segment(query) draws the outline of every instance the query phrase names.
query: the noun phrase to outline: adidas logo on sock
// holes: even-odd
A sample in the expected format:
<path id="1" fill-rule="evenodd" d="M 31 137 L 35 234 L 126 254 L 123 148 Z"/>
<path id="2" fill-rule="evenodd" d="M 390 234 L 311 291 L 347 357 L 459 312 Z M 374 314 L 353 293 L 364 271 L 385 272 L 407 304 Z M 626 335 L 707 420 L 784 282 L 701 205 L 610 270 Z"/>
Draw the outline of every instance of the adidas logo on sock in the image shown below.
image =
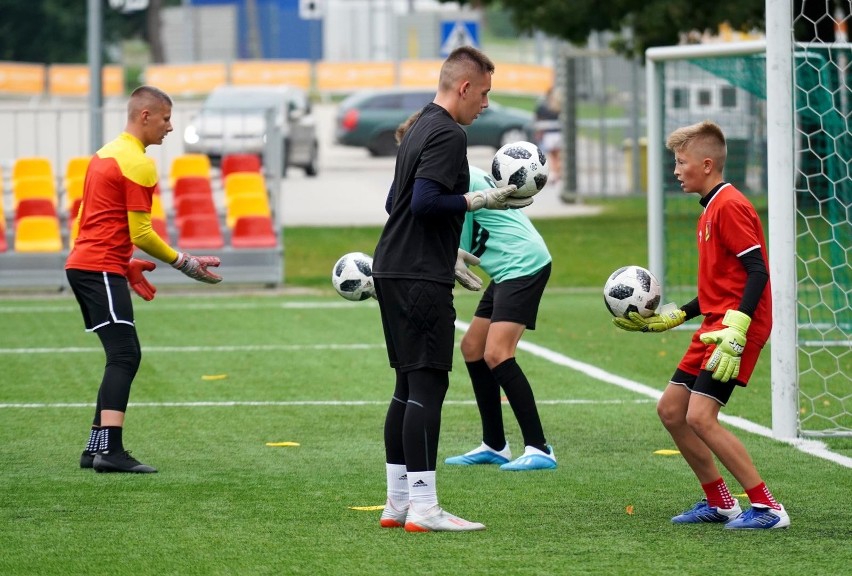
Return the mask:
<path id="1" fill-rule="evenodd" d="M 407 480 L 407 473 L 402 475 L 397 479 L 400 481 Z"/>
<path id="2" fill-rule="evenodd" d="M 420 479 L 412 485 L 412 488 L 424 488 L 429 487 L 427 483 L 421 479 Z"/>

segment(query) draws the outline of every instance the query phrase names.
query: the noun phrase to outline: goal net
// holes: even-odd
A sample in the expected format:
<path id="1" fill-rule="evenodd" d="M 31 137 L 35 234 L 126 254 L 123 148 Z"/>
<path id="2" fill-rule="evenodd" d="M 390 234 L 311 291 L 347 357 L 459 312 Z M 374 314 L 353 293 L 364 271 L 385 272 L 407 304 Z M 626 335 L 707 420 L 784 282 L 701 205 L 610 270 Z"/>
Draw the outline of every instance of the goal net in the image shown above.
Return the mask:
<path id="1" fill-rule="evenodd" d="M 852 49 L 843 32 L 849 15 L 834 11 L 831 2 L 818 4 L 827 12 L 821 17 L 803 9 L 794 14 L 791 0 L 767 0 L 767 41 L 651 48 L 646 53 L 648 103 L 649 265 L 662 282 L 666 300 L 682 303 L 696 295 L 697 255 L 693 232 L 699 208 L 696 195 L 682 193 L 674 176 L 672 155 L 664 146 L 666 136 L 677 127 L 708 119 L 717 122 L 726 133 L 729 148 L 724 178 L 747 194 L 763 219 L 768 238 L 774 305 L 774 327 L 772 341 L 773 431 L 777 437 L 852 435 L 852 116 L 852 96 L 847 78 Z M 831 21 L 833 34 L 820 35 L 816 22 Z M 809 41 L 797 41 L 803 30 Z"/>

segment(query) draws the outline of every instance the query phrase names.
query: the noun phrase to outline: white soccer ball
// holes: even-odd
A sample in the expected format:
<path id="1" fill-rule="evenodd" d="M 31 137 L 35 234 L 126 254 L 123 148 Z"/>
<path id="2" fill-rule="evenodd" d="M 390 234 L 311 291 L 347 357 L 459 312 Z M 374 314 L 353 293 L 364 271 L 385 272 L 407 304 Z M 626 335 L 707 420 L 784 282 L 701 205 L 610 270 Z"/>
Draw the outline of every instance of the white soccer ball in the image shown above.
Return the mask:
<path id="1" fill-rule="evenodd" d="M 530 197 L 541 191 L 547 182 L 550 168 L 545 155 L 535 144 L 524 141 L 519 141 L 504 145 L 497 152 L 492 161 L 491 174 L 498 186 L 502 187 L 514 184 L 519 189 L 512 195 L 518 197 Z"/>
<path id="2" fill-rule="evenodd" d="M 372 258 L 366 254 L 359 252 L 344 254 L 335 264 L 332 271 L 332 283 L 337 292 L 347 300 L 360 301 L 373 297 L 375 291 L 372 274 Z"/>
<path id="3" fill-rule="evenodd" d="M 619 268 L 611 274 L 605 284 L 603 292 L 605 305 L 613 316 L 626 318 L 630 312 L 637 312 L 643 317 L 649 317 L 654 314 L 659 305 L 662 296 L 660 284 L 650 271 L 640 266 L 630 265 Z"/>

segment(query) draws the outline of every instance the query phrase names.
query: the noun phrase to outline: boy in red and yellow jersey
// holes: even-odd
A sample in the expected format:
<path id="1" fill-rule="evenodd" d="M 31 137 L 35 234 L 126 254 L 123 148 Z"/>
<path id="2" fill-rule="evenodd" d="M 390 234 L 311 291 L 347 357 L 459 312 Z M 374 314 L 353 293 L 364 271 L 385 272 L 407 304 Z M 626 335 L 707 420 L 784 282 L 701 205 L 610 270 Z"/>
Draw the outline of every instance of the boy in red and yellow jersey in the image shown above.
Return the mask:
<path id="1" fill-rule="evenodd" d="M 722 176 L 727 154 L 724 134 L 718 125 L 706 121 L 674 130 L 665 144 L 675 155 L 675 174 L 684 192 L 699 194 L 703 212 L 697 223 L 698 261 L 698 297 L 678 309 L 666 307 L 648 319 L 632 312 L 628 319 L 613 319 L 617 327 L 631 331 L 662 332 L 700 315 L 705 316 L 658 403 L 658 415 L 700 482 L 706 497 L 691 509 L 671 519 L 676 523 L 724 523 L 728 529 L 768 529 L 789 527 L 790 520 L 783 506 L 776 501 L 761 478 L 742 442 L 718 422 L 718 415 L 736 387 L 747 385 L 772 328 L 772 306 L 765 237 L 759 217 L 749 200 Z M 751 503 L 751 508 L 744 512 L 727 487 L 715 463 L 716 458 L 743 487 Z"/>
<path id="2" fill-rule="evenodd" d="M 81 457 L 80 466 L 102 472 L 124 472 L 151 473 L 157 470 L 136 460 L 123 447 L 122 433 L 131 385 L 141 361 L 141 350 L 136 331 L 128 283 L 145 299 L 150 300 L 156 291 L 144 278 L 141 271 L 154 269 L 154 262 L 132 259 L 133 249 L 138 248 L 199 281 L 216 284 L 222 280 L 206 268 L 219 266 L 219 258 L 206 256 L 197 257 L 174 250 L 156 234 L 151 225 L 152 198 L 158 187 L 156 164 L 144 154 L 147 146 L 160 143 L 172 129 L 171 120 L 172 101 L 165 93 L 155 87 L 141 86 L 131 94 L 125 131 L 94 154 L 86 173 L 82 203 L 77 218 L 78 235 L 66 263 L 66 274 L 82 312 L 86 331 L 93 331 L 99 336 L 106 355 L 106 365 L 98 394 L 94 419 L 88 443 Z"/>

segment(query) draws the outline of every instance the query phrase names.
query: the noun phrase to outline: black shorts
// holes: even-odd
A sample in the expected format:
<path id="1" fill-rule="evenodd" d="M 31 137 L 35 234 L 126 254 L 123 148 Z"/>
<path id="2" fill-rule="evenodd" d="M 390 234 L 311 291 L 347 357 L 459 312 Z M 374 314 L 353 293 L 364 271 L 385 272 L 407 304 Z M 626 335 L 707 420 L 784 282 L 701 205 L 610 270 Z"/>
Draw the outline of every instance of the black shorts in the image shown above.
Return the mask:
<path id="1" fill-rule="evenodd" d="M 677 369 L 669 382 L 686 387 L 690 392 L 712 398 L 718 402 L 721 406 L 725 407 L 737 385 L 737 381 L 732 379 L 727 382 L 722 382 L 712 379 L 712 372 L 705 370 L 701 370 L 697 376 L 686 372 L 680 369 Z"/>
<path id="2" fill-rule="evenodd" d="M 455 344 L 455 324 L 456 314 L 453 304 L 452 286 L 431 281 L 383 278 L 374 278 L 390 365 L 404 372 L 426 368 L 447 371 L 451 370 Z"/>
<path id="3" fill-rule="evenodd" d="M 134 316 L 130 292 L 126 278 L 117 274 L 69 269 L 65 271 L 70 286 L 79 304 L 87 331 L 95 331 L 102 326 L 112 323 L 121 323 L 134 325 Z"/>
<path id="4" fill-rule="evenodd" d="M 488 319 L 492 322 L 506 321 L 524 325 L 530 330 L 535 329 L 538 310 L 542 296 L 551 273 L 551 264 L 549 263 L 538 272 L 532 275 L 508 280 L 498 283 L 492 281 L 484 292 L 474 315 L 478 317 Z"/>

